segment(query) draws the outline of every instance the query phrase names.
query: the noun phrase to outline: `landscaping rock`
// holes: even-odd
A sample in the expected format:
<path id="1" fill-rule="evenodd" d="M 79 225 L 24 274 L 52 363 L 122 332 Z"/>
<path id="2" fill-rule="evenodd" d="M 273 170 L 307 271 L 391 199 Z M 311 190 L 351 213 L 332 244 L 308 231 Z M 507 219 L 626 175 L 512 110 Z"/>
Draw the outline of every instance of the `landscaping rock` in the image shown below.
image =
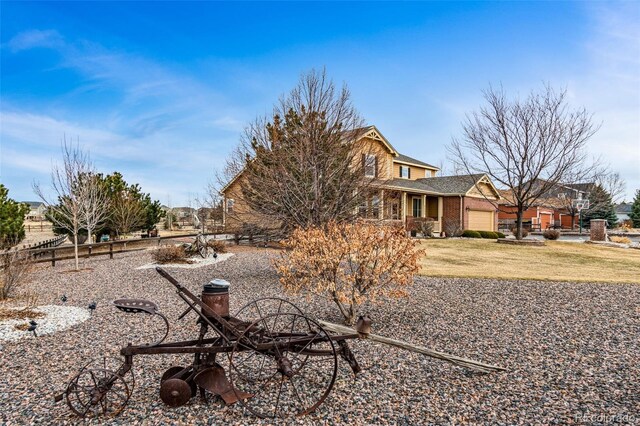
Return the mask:
<path id="1" fill-rule="evenodd" d="M 347 424 L 351 425 L 498 424 L 508 425 L 594 423 L 584 419 L 615 417 L 637 423 L 640 404 L 640 341 L 640 285 L 481 280 L 419 277 L 408 298 L 363 307 L 373 320 L 373 332 L 454 354 L 507 367 L 506 373 L 480 374 L 430 358 L 365 341 L 354 341 L 351 346 L 363 370 L 355 381 L 346 362 L 340 362 L 338 379 L 328 399 L 313 414 L 281 423 L 301 425 Z M 154 341 L 161 326 L 157 317 L 122 313 L 110 304 L 115 298 L 136 297 L 154 300 L 173 325 L 168 340 L 195 338 L 198 330 L 194 313 L 176 322 L 186 305 L 175 295 L 175 289 L 152 269 L 135 269 L 152 261 L 149 253 L 135 252 L 109 259 L 96 258 L 84 261 L 94 270 L 70 273 L 70 262 L 60 262 L 60 266 L 38 268 L 26 290 L 39 292 L 41 302 L 55 305 L 63 293 L 69 297 L 68 305 L 83 307 L 96 300 L 98 308 L 89 320 L 54 334 L 5 344 L 0 356 L 0 424 L 80 424 L 63 403 L 54 404 L 52 394 L 63 391 L 72 373 L 93 357 L 105 355 L 118 356 L 121 345 Z M 194 398 L 185 406 L 173 410 L 159 400 L 159 377 L 170 366 L 188 363 L 188 356 L 158 356 L 135 357 L 136 386 L 128 406 L 116 419 L 89 420 L 86 424 L 199 424 L 232 425 L 273 424 L 244 413 L 241 405 L 223 407 Z M 264 250 L 238 252 L 225 262 L 194 269 L 166 268 L 182 283 L 195 293 L 214 277 L 231 281 L 230 301 L 232 314 L 253 298 L 283 295 L 270 262 L 280 252 Z M 312 316 L 334 322 L 342 320 L 333 303 L 320 298 L 299 296 L 289 298 Z"/>

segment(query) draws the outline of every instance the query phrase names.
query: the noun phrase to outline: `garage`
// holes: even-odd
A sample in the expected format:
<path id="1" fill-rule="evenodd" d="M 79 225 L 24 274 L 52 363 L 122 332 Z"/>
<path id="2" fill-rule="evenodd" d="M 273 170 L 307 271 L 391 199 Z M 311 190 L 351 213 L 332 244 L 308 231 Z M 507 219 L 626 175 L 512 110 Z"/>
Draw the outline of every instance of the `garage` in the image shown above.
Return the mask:
<path id="1" fill-rule="evenodd" d="M 554 223 L 553 220 L 553 215 L 550 213 L 540 213 L 540 220 L 541 230 L 545 230 L 550 227 L 552 227 Z"/>
<path id="2" fill-rule="evenodd" d="M 494 211 L 468 210 L 468 229 L 472 230 L 483 231 L 494 231 Z"/>

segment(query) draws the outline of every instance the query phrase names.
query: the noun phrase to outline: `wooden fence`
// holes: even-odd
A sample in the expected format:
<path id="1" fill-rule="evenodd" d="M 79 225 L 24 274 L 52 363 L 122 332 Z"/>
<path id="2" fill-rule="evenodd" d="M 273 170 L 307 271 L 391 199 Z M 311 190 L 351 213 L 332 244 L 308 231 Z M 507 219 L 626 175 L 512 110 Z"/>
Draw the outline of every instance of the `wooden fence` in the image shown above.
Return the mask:
<path id="1" fill-rule="evenodd" d="M 64 242 L 67 237 L 64 235 L 60 235 L 53 238 L 46 240 L 40 242 L 23 245 L 19 250 L 35 249 L 42 248 L 47 248 L 54 247 L 58 246 Z"/>
<path id="2" fill-rule="evenodd" d="M 86 244 L 82 244 L 78 245 L 78 258 L 86 258 L 98 256 L 108 256 L 113 259 L 114 254 L 131 252 L 143 250 L 147 248 L 160 245 L 162 241 L 183 238 L 194 238 L 199 234 L 188 234 L 173 236 L 143 238 L 135 239 L 117 240 L 106 242 Z M 57 261 L 68 260 L 75 258 L 73 245 L 65 245 L 66 246 L 33 248 L 21 250 L 22 252 L 31 256 L 35 263 L 51 262 L 54 267 Z"/>

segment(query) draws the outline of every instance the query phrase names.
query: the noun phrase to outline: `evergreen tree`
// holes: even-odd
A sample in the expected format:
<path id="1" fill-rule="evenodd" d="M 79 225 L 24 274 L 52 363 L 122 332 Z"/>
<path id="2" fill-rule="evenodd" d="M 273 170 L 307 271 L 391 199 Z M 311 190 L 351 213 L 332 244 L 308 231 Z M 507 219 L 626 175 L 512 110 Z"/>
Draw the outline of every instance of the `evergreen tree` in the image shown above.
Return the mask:
<path id="1" fill-rule="evenodd" d="M 633 224 L 633 228 L 640 228 L 640 189 L 636 190 L 636 191 L 631 210 L 629 216 Z"/>
<path id="2" fill-rule="evenodd" d="M 616 226 L 617 221 L 617 217 L 611 195 L 600 185 L 595 185 L 589 196 L 590 204 L 590 209 L 582 211 L 582 217 L 584 225 L 588 225 L 590 220 L 595 219 L 606 219 L 608 228 L 612 228 Z"/>
<path id="3" fill-rule="evenodd" d="M 17 244 L 25 238 L 24 219 L 29 210 L 28 204 L 23 203 L 19 203 L 8 197 L 8 189 L 2 184 L 0 184 L 0 249 L 8 248 Z"/>

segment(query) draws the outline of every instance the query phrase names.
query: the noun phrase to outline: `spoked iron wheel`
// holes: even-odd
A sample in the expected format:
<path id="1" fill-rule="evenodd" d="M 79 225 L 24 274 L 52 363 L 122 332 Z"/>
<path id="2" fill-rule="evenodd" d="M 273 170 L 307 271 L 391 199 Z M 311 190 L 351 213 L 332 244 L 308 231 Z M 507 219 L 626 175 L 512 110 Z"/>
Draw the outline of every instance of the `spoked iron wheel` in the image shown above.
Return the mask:
<path id="1" fill-rule="evenodd" d="M 255 321 L 256 318 L 260 318 L 264 316 L 279 313 L 292 313 L 301 315 L 305 315 L 299 307 L 285 299 L 271 297 L 267 297 L 254 300 L 240 308 L 234 316 L 236 318 L 246 321 Z"/>
<path id="2" fill-rule="evenodd" d="M 304 415 L 313 411 L 326 399 L 334 384 L 337 373 L 337 353 L 333 342 L 328 334 L 317 322 L 302 315 L 293 313 L 278 313 L 265 316 L 253 322 L 238 340 L 230 356 L 229 376 L 237 396 L 242 392 L 254 395 L 249 398 L 240 398 L 240 402 L 253 414 L 263 418 L 279 418 Z"/>
<path id="3" fill-rule="evenodd" d="M 100 368 L 83 368 L 71 381 L 67 387 L 66 396 L 67 403 L 71 410 L 80 416 L 85 418 L 108 417 L 112 417 L 118 415 L 125 407 L 131 395 L 131 390 L 122 376 L 111 370 Z"/>
<path id="4" fill-rule="evenodd" d="M 209 249 L 207 241 L 205 236 L 200 234 L 196 237 L 196 244 L 197 250 L 201 257 L 203 258 L 207 258 Z"/>

